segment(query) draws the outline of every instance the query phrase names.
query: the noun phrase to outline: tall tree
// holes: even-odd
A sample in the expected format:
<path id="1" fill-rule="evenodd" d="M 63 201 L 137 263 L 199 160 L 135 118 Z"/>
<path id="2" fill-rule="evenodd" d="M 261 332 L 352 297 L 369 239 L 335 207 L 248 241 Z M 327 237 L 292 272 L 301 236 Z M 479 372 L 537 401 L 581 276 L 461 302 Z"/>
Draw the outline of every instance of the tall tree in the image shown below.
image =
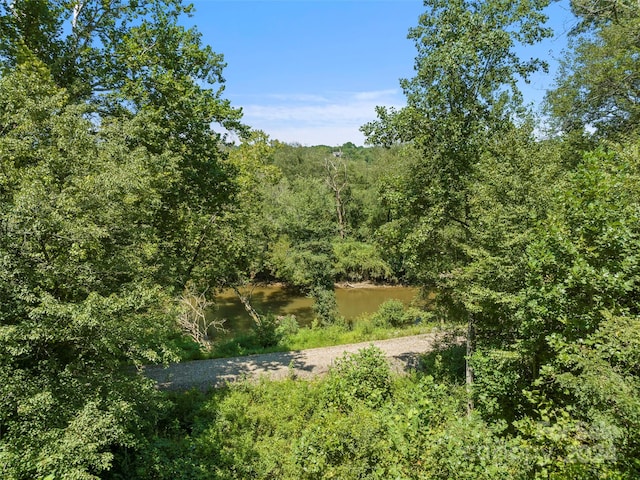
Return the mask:
<path id="1" fill-rule="evenodd" d="M 398 111 L 378 107 L 379 119 L 364 126 L 363 130 L 371 143 L 413 142 L 421 156 L 410 168 L 405 187 L 405 214 L 413 217 L 418 225 L 410 233 L 410 240 L 417 248 L 408 263 L 418 272 L 423 283 L 437 283 L 440 274 L 455 267 L 456 259 L 464 260 L 461 244 L 469 232 L 470 222 L 468 204 L 469 187 L 488 132 L 496 133 L 501 129 L 508 128 L 514 116 L 519 113 L 520 95 L 515 82 L 545 65 L 539 59 L 520 60 L 514 52 L 516 44 L 532 44 L 550 33 L 540 25 L 546 19 L 540 11 L 548 2 L 463 1 L 448 2 L 436 0 L 424 2 L 429 11 L 422 15 L 418 26 L 410 30 L 409 37 L 415 40 L 418 51 L 415 77 L 401 82 L 409 105 Z"/>
<path id="2" fill-rule="evenodd" d="M 4 399 L 0 421 L 0 474 L 5 478 L 41 477 L 51 474 L 62 477 L 88 478 L 108 468 L 113 458 L 112 449 L 135 446 L 144 418 L 144 403 L 154 403 L 152 390 L 122 370 L 123 363 L 159 361 L 171 358 L 164 345 L 173 330 L 171 299 L 153 280 L 159 237 L 153 226 L 154 214 L 161 205 L 156 172 L 148 167 L 161 159 L 143 148 L 129 149 L 120 133 L 132 125 L 107 125 L 99 130 L 84 117 L 85 107 L 71 104 L 65 92 L 54 85 L 44 66 L 37 61 L 20 64 L 15 72 L 0 79 L 0 279 L 0 395 Z"/>
<path id="3" fill-rule="evenodd" d="M 345 239 L 347 232 L 347 219 L 346 208 L 348 188 L 349 184 L 348 179 L 346 162 L 340 158 L 336 158 L 326 157 L 324 163 L 326 174 L 325 180 L 327 185 L 334 195 L 336 213 L 339 235 L 341 239 Z"/>
<path id="4" fill-rule="evenodd" d="M 198 268 L 205 240 L 213 234 L 212 227 L 221 210 L 234 194 L 233 169 L 223 161 L 224 155 L 220 147 L 225 137 L 211 127 L 216 125 L 245 134 L 247 129 L 239 123 L 241 111 L 233 108 L 223 97 L 223 57 L 201 43 L 200 35 L 195 28 L 187 29 L 179 24 L 181 16 L 190 12 L 190 7 L 183 6 L 180 0 L 155 0 L 151 2 L 81 0 L 70 2 L 37 0 L 32 2 L 0 2 L 0 26 L 3 32 L 3 41 L 0 45 L 0 61 L 6 72 L 18 65 L 26 55 L 34 56 L 48 67 L 56 85 L 66 89 L 70 101 L 84 103 L 95 122 L 105 124 L 122 119 L 131 121 L 129 131 L 121 133 L 130 148 L 144 147 L 155 154 L 170 154 L 178 163 L 170 167 L 161 162 L 153 167 L 170 175 L 174 181 L 158 185 L 164 207 L 157 212 L 153 225 L 162 231 L 162 247 L 157 251 L 158 275 L 166 275 L 158 281 L 166 283 L 171 279 L 176 289 L 182 288 L 192 276 L 204 276 Z"/>
<path id="5" fill-rule="evenodd" d="M 378 120 L 362 127 L 370 143 L 413 142 L 420 153 L 420 158 L 410 168 L 404 189 L 404 215 L 411 219 L 403 236 L 408 266 L 424 286 L 439 289 L 439 300 L 449 303 L 448 311 L 468 320 L 468 354 L 473 346 L 473 322 L 451 280 L 457 269 L 469 262 L 467 248 L 471 243 L 475 220 L 470 207 L 470 187 L 488 135 L 509 130 L 514 119 L 520 112 L 521 96 L 517 88 L 518 80 L 545 66 L 539 59 L 521 60 L 514 51 L 517 45 L 530 45 L 551 34 L 543 25 L 546 18 L 542 12 L 548 1 L 464 0 L 425 0 L 427 12 L 420 17 L 419 25 L 409 31 L 409 35 L 415 42 L 418 52 L 415 65 L 416 77 L 400 81 L 408 101 L 406 107 L 398 111 L 378 107 Z"/>
<path id="6" fill-rule="evenodd" d="M 640 8 L 637 2 L 612 0 L 600 1 L 573 0 L 571 4 L 573 11 L 582 21 L 574 31 L 571 51 L 561 63 L 556 88 L 548 93 L 547 98 L 550 113 L 556 120 L 559 129 L 563 132 L 584 134 L 594 130 L 598 137 L 621 137 L 636 131 L 640 119 L 640 69 L 637 64 L 640 51 Z"/>
<path id="7" fill-rule="evenodd" d="M 191 278 L 205 283 L 221 249 L 215 241 L 216 221 L 237 199 L 236 166 L 226 161 L 222 135 L 211 128 L 217 123 L 243 132 L 239 112 L 222 99 L 222 58 L 201 45 L 198 33 L 179 26 L 179 15 L 187 11 L 179 2 L 51 2 L 46 1 L 0 2 L 0 216 L 0 395 L 5 401 L 0 413 L 0 475 L 4 478 L 39 478 L 51 474 L 61 478 L 94 478 L 110 468 L 115 452 L 139 447 L 149 408 L 157 399 L 151 387 L 126 369 L 127 365 L 172 359 L 168 338 L 175 333 L 175 298 Z"/>

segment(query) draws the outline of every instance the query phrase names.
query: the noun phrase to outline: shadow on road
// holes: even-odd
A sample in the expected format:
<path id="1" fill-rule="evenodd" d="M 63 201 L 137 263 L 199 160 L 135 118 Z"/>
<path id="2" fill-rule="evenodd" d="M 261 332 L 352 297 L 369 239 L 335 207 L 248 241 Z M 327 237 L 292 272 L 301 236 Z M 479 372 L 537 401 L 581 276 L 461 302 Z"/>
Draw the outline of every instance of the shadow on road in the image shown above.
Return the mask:
<path id="1" fill-rule="evenodd" d="M 221 387 L 230 382 L 245 378 L 262 376 L 274 379 L 278 379 L 301 372 L 313 372 L 314 366 L 306 363 L 304 353 L 295 352 L 280 352 L 243 357 L 203 360 L 172 364 L 167 368 L 160 366 L 149 366 L 144 368 L 143 372 L 145 376 L 155 381 L 160 389 L 173 390 L 184 390 L 196 387 L 202 390 Z"/>

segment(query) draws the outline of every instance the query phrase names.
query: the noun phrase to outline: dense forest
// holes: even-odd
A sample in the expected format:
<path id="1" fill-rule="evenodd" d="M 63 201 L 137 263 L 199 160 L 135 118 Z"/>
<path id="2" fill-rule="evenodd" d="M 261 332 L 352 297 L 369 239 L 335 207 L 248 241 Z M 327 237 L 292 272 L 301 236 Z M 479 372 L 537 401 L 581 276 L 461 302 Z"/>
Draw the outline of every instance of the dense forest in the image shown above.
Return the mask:
<path id="1" fill-rule="evenodd" d="M 0 0 L 0 477 L 7 479 L 244 479 L 248 478 L 513 479 L 636 479 L 640 474 L 640 6 L 636 0 L 570 0 L 577 22 L 553 89 L 547 92 L 543 113 L 534 113 L 523 102 L 517 83 L 548 67 L 544 58 L 519 58 L 515 47 L 534 44 L 554 33 L 545 27 L 547 0 L 424 0 L 424 13 L 408 31 L 416 46 L 415 76 L 401 81 L 407 105 L 400 109 L 377 108 L 377 120 L 362 126 L 368 145 L 302 147 L 278 142 L 242 123 L 242 112 L 223 97 L 223 56 L 203 44 L 198 30 L 181 26 L 191 9 L 179 0 L 115 1 Z M 185 331 L 186 309 L 212 302 L 217 291 L 259 282 L 282 282 L 316 299 L 314 329 L 349 328 L 336 312 L 334 282 L 361 281 L 413 284 L 434 295 L 429 315 L 447 329 L 465 333 L 466 345 L 447 344 L 422 359 L 422 368 L 408 376 L 396 377 L 375 347 L 342 357 L 324 379 L 237 384 L 211 392 L 166 393 L 135 372 L 144 364 L 178 361 L 197 338 Z M 242 142 L 234 143 L 222 132 L 233 132 Z"/>

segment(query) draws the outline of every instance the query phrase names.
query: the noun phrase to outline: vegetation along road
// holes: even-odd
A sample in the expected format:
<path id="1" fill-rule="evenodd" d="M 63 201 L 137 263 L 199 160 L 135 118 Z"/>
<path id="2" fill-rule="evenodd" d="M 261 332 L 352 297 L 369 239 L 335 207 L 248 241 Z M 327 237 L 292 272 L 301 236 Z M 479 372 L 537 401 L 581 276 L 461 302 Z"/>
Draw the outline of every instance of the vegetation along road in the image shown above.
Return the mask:
<path id="1" fill-rule="evenodd" d="M 257 379 L 263 377 L 275 380 L 292 376 L 296 378 L 309 378 L 326 373 L 333 362 L 345 353 L 354 353 L 373 344 L 381 349 L 390 361 L 393 370 L 399 373 L 414 369 L 418 366 L 419 356 L 432 350 L 443 334 L 432 333 L 391 339 L 286 352 L 279 352 L 239 357 L 192 361 L 170 365 L 166 368 L 159 366 L 145 367 L 144 374 L 157 382 L 161 389 L 182 390 L 194 388 L 205 390 L 212 387 L 221 387 L 227 383 L 246 378 Z"/>

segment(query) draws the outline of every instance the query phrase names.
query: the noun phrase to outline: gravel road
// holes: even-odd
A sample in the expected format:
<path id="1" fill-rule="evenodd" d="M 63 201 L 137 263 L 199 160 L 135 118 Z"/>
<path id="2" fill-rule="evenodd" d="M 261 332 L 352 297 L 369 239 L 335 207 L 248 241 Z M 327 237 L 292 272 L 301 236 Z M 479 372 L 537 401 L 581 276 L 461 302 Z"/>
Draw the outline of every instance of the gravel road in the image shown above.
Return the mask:
<path id="1" fill-rule="evenodd" d="M 432 333 L 384 340 L 310 349 L 306 350 L 253 355 L 242 357 L 227 358 L 195 361 L 171 364 L 166 368 L 159 366 L 144 367 L 143 374 L 157 382 L 159 389 L 182 390 L 197 388 L 204 390 L 223 386 L 227 383 L 246 378 L 255 379 L 264 377 L 272 380 L 283 379 L 292 375 L 298 378 L 309 378 L 326 373 L 333 362 L 346 352 L 354 353 L 373 344 L 378 347 L 386 354 L 394 371 L 402 372 L 417 368 L 419 356 L 432 350 L 437 341 L 443 335 Z"/>

